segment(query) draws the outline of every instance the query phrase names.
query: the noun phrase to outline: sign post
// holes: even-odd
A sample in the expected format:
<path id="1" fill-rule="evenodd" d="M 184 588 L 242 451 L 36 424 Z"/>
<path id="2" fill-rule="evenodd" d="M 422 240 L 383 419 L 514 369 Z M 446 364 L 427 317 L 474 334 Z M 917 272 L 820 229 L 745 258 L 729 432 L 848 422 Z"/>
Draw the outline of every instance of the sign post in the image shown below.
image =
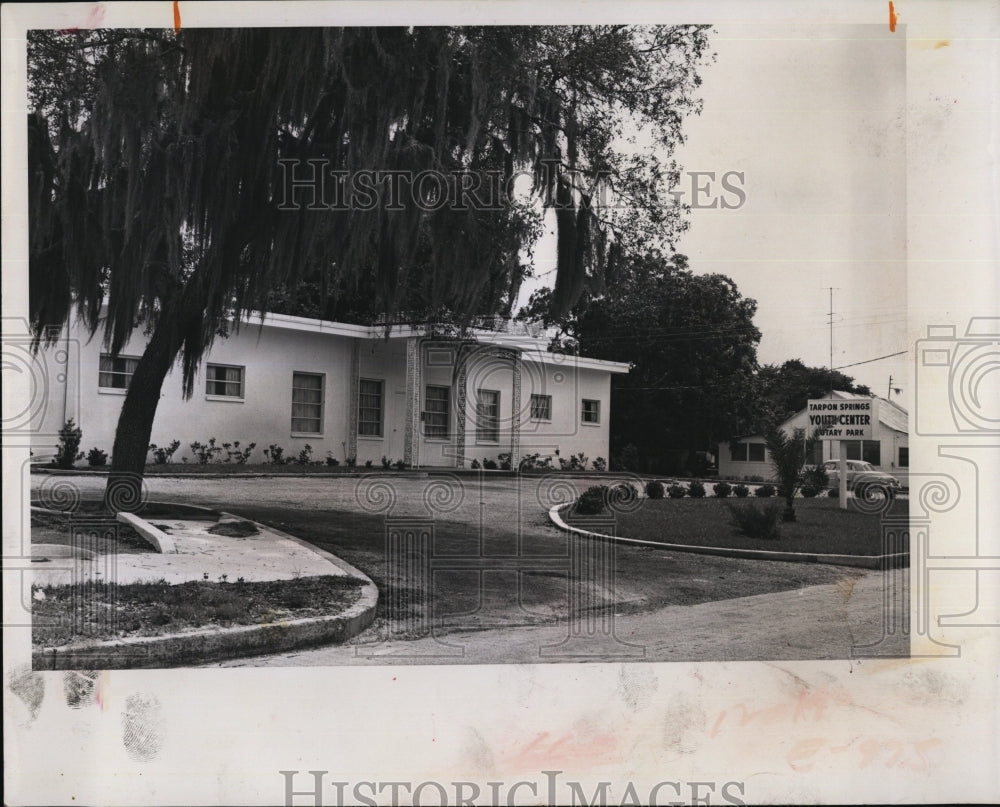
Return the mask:
<path id="1" fill-rule="evenodd" d="M 810 430 L 819 430 L 818 437 L 825 441 L 839 441 L 839 464 L 838 468 L 839 494 L 839 508 L 847 509 L 848 480 L 847 475 L 847 447 L 848 441 L 872 440 L 874 424 L 877 417 L 877 399 L 865 397 L 831 398 L 808 400 L 807 411 Z"/>

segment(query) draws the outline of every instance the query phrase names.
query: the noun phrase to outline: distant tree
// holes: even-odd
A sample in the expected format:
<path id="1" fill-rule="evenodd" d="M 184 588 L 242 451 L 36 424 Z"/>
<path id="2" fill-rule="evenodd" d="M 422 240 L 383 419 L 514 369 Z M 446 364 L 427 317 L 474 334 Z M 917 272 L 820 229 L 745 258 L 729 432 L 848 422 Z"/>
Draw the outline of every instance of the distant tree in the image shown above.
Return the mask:
<path id="1" fill-rule="evenodd" d="M 559 254 L 553 306 L 568 310 L 594 273 L 600 274 L 616 244 L 671 239 L 681 228 L 681 211 L 649 191 L 667 184 L 673 166 L 662 159 L 680 139 L 683 117 L 698 110 L 698 68 L 707 54 L 707 26 L 487 27 L 398 27 L 362 28 L 31 31 L 28 38 L 29 120 L 30 314 L 38 335 L 79 313 L 92 334 L 102 332 L 109 353 L 118 354 L 138 324 L 150 337 L 132 377 L 119 417 L 108 489 L 141 476 L 163 379 L 179 359 L 187 396 L 204 353 L 216 338 L 305 279 L 318 282 L 321 300 L 332 295 L 369 296 L 371 310 L 392 313 L 416 298 L 430 311 L 447 310 L 457 321 L 506 308 L 516 299 L 524 270 L 520 257 L 539 232 L 539 207 L 555 210 Z M 445 176 L 444 185 L 414 186 L 417 198 L 395 210 L 388 203 L 327 205 L 343 179 L 374 171 Z M 493 205 L 450 203 L 461 173 L 489 188 L 496 174 L 504 180 Z M 328 194 L 290 191 L 289 171 L 299 178 L 313 169 L 324 174 Z M 650 134 L 648 151 L 624 150 L 624 135 L 638 129 Z M 507 190 L 521 172 L 530 179 L 530 198 L 522 202 Z M 629 204 L 599 205 L 594 202 L 610 190 Z"/>
<path id="2" fill-rule="evenodd" d="M 831 373 L 828 368 L 806 366 L 800 359 L 785 361 L 781 366 L 771 364 L 761 366 L 756 376 L 756 393 L 760 401 L 760 414 L 756 429 L 751 430 L 761 431 L 765 423 L 782 421 L 805 408 L 808 400 L 826 397 L 832 389 L 866 396 L 872 393 L 866 385 L 855 384 L 853 378 L 838 371 Z"/>
<path id="3" fill-rule="evenodd" d="M 553 348 L 566 352 L 576 350 L 585 356 L 632 363 L 630 374 L 612 376 L 611 439 L 613 447 L 637 445 L 645 470 L 659 469 L 672 449 L 711 450 L 751 417 L 752 396 L 748 395 L 756 369 L 756 348 L 761 332 L 752 324 L 757 302 L 742 296 L 732 279 L 718 274 L 697 275 L 690 270 L 685 255 L 666 257 L 655 254 L 622 259 L 613 274 L 608 274 L 601 293 L 586 293 L 566 317 L 548 317 L 550 291 L 537 291 L 518 317 L 522 319 L 539 319 L 560 329 Z"/>

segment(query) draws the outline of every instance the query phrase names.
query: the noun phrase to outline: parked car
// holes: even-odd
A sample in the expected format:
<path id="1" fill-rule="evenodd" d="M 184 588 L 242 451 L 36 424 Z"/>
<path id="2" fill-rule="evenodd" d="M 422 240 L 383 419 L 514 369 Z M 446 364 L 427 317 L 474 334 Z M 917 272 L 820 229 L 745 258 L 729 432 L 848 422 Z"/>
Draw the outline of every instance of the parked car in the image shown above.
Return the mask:
<path id="1" fill-rule="evenodd" d="M 846 473 L 848 489 L 853 491 L 856 496 L 863 497 L 868 493 L 880 493 L 888 497 L 893 496 L 901 487 L 899 480 L 890 474 L 879 470 L 866 461 L 856 460 L 846 460 L 847 469 Z M 827 474 L 829 487 L 839 487 L 839 460 L 831 460 L 823 463 L 822 467 Z"/>

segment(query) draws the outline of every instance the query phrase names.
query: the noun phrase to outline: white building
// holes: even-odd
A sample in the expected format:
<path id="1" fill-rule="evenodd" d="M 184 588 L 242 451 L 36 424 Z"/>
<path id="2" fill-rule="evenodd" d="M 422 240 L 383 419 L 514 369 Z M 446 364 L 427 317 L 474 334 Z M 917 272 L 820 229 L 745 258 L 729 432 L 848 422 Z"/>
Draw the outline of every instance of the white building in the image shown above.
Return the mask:
<path id="1" fill-rule="evenodd" d="M 525 454 L 584 454 L 591 460 L 609 457 L 610 374 L 628 372 L 629 365 L 546 352 L 547 337 L 482 330 L 462 339 L 430 337 L 409 326 L 365 326 L 270 314 L 242 326 L 239 332 L 216 340 L 199 369 L 192 399 L 183 400 L 181 372 L 176 365 L 164 381 L 150 441 L 159 446 L 181 441 L 173 461 L 191 460 L 190 442 L 257 443 L 248 463 L 266 462 L 263 450 L 274 443 L 290 458 L 309 444 L 314 459 L 333 457 L 343 463 L 352 456 L 360 467 L 370 460 L 378 467 L 383 457 L 412 466 L 461 467 L 510 453 L 514 468 Z M 88 341 L 86 332 L 72 325 L 46 353 L 66 349 L 72 357 L 68 371 L 50 374 L 40 433 L 52 434 L 70 417 L 83 429 L 82 451 L 97 447 L 111 454 L 122 399 L 147 340 L 138 329 L 117 358 L 106 355 L 99 336 Z M 55 449 L 47 445 L 34 448 L 37 457 Z"/>
<path id="2" fill-rule="evenodd" d="M 904 487 L 908 485 L 908 412 L 890 399 L 876 398 L 877 416 L 871 440 L 846 440 L 847 459 L 867 460 L 876 468 L 896 476 Z M 772 481 L 775 474 L 763 435 L 742 437 L 731 445 L 721 444 L 719 448 L 719 477 L 741 480 L 756 478 Z M 818 464 L 825 461 L 839 458 L 840 442 L 836 440 L 818 440 L 812 456 L 807 458 L 808 464 Z M 806 409 L 802 409 L 779 426 L 790 436 L 799 428 L 807 435 L 811 433 Z M 840 399 L 857 397 L 856 395 L 835 390 L 829 397 Z"/>

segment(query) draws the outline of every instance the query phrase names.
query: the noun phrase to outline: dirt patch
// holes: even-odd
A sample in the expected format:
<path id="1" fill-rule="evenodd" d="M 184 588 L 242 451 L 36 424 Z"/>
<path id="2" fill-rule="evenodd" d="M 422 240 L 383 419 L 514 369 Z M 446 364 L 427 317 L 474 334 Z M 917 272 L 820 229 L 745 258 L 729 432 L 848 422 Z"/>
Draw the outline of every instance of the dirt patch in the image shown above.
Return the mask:
<path id="1" fill-rule="evenodd" d="M 100 529 L 88 531 L 85 548 L 98 554 L 141 554 L 157 552 L 153 546 L 128 525 L 117 522 L 112 515 L 106 514 L 108 527 L 113 527 L 113 531 Z M 74 545 L 71 530 L 72 521 L 70 515 L 58 515 L 32 512 L 31 517 L 31 544 L 52 544 L 69 547 Z M 95 516 L 97 511 L 91 511 Z"/>

